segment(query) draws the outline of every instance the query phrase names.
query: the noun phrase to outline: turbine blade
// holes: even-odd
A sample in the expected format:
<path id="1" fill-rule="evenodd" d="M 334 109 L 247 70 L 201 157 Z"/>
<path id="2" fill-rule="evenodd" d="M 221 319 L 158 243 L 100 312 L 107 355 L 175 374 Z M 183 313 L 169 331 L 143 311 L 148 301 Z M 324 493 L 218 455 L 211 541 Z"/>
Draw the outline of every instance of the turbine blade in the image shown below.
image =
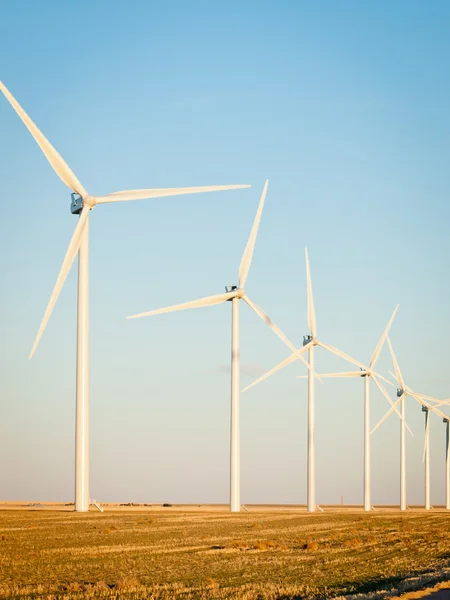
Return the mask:
<path id="1" fill-rule="evenodd" d="M 408 389 L 407 392 L 407 394 L 414 398 L 417 402 L 423 406 L 424 406 L 429 409 L 431 408 L 431 405 L 426 401 L 420 395 L 415 393 Z"/>
<path id="2" fill-rule="evenodd" d="M 385 397 L 388 401 L 391 406 L 392 409 L 395 410 L 396 414 L 398 415 L 400 419 L 404 421 L 406 427 L 412 436 L 413 436 L 413 434 L 405 419 L 402 416 L 396 405 L 392 400 L 386 390 L 378 380 L 377 376 L 373 375 L 372 376 L 372 377 L 375 383 L 381 392 Z"/>
<path id="3" fill-rule="evenodd" d="M 3 93 L 38 144 L 51 166 L 63 182 L 70 188 L 83 197 L 88 194 L 76 176 L 64 160 L 31 119 L 2 82 L 0 80 L 0 89 Z"/>
<path id="4" fill-rule="evenodd" d="M 40 339 L 45 329 L 61 290 L 79 249 L 82 239 L 83 232 L 91 209 L 87 206 L 82 209 L 78 222 L 71 239 L 59 274 L 48 304 L 29 357 L 31 359 L 36 350 Z"/>
<path id="5" fill-rule="evenodd" d="M 385 341 L 388 335 L 390 328 L 398 310 L 399 306 L 398 303 L 381 337 L 374 351 L 370 361 L 370 367 L 373 368 L 380 354 Z"/>
<path id="6" fill-rule="evenodd" d="M 272 369 L 253 382 L 241 391 L 244 392 L 255 386 L 275 373 L 280 370 L 292 363 L 309 350 L 311 346 L 313 346 L 315 342 L 310 342 L 287 358 Z"/>
<path id="7" fill-rule="evenodd" d="M 381 425 L 390 415 L 398 406 L 401 400 L 404 396 L 404 393 L 394 404 L 387 412 L 383 417 L 372 430 L 369 435 L 372 435 Z"/>
<path id="8" fill-rule="evenodd" d="M 404 390 L 405 386 L 404 381 L 397 361 L 391 342 L 389 336 L 387 336 L 387 339 L 392 359 L 393 362 L 396 375 L 396 378 L 400 384 L 400 385 Z"/>
<path id="9" fill-rule="evenodd" d="M 310 330 L 312 337 L 315 338 L 316 336 L 316 319 L 314 305 L 312 286 L 310 267 L 308 252 L 307 248 L 305 248 L 306 271 L 307 279 L 307 310 L 308 326 Z"/>
<path id="10" fill-rule="evenodd" d="M 268 187 L 268 180 L 266 180 L 261 197 L 254 221 L 247 244 L 242 257 L 239 269 L 239 287 L 244 288 L 248 275 L 251 264 L 258 231 L 264 205 L 264 203 Z"/>
<path id="11" fill-rule="evenodd" d="M 438 406 L 443 406 L 441 405 L 448 406 L 448 401 L 441 401 L 429 407 L 433 410 L 439 414 L 440 411 L 438 411 L 436 410 Z M 442 414 L 443 416 L 443 418 L 448 418 L 448 417 Z"/>
<path id="12" fill-rule="evenodd" d="M 245 294 L 242 298 L 257 315 L 277 334 L 290 349 L 292 352 L 296 352 L 297 349 L 294 345 L 276 325 L 268 315 L 257 305 Z"/>
<path id="13" fill-rule="evenodd" d="M 363 373 L 362 371 L 352 371 L 348 372 L 344 372 L 328 373 L 324 374 L 322 373 L 321 372 L 320 377 L 327 378 L 337 378 L 356 377 L 360 377 L 364 374 Z"/>
<path id="14" fill-rule="evenodd" d="M 377 372 L 371 371 L 371 375 L 375 375 L 378 379 L 380 379 L 385 383 L 393 387 L 395 387 L 395 384 L 390 380 L 386 378 Z"/>
<path id="15" fill-rule="evenodd" d="M 425 431 L 424 440 L 424 444 L 422 460 L 422 465 L 425 461 L 427 445 L 427 438 L 429 441 L 430 421 L 430 412 L 428 412 L 427 417 Z"/>
<path id="16" fill-rule="evenodd" d="M 160 314 L 173 312 L 188 309 L 211 306 L 219 304 L 230 300 L 236 296 L 236 291 L 202 298 L 184 303 L 171 306 L 150 311 L 141 313 L 126 317 L 128 319 L 133 319 Z"/>
<path id="17" fill-rule="evenodd" d="M 429 409 L 430 410 L 434 412 L 440 417 L 443 419 L 449 419 L 450 417 L 435 407 L 439 405 L 433 405 L 435 406 L 430 406 Z"/>
<path id="18" fill-rule="evenodd" d="M 399 386 L 400 385 L 402 384 L 400 382 L 394 373 L 391 372 L 393 371 L 388 370 L 390 371 L 388 371 L 392 378 L 395 379 Z"/>
<path id="19" fill-rule="evenodd" d="M 426 395 L 419 393 L 421 394 L 417 394 L 417 395 L 426 400 L 437 403 L 441 404 L 445 404 L 449 401 L 447 400 L 440 400 L 430 396 Z"/>
<path id="20" fill-rule="evenodd" d="M 322 384 L 324 383 L 322 377 L 324 376 L 321 374 L 319 374 L 310 369 L 309 365 L 308 364 L 308 368 L 310 372 L 313 376 L 315 378 Z M 296 376 L 296 378 L 301 379 L 306 379 L 310 376 L 308 375 L 302 375 L 300 376 Z"/>
<path id="21" fill-rule="evenodd" d="M 328 351 L 334 354 L 352 364 L 361 368 L 366 372 L 370 372 L 370 369 L 363 364 L 342 351 L 328 344 L 323 343 L 316 339 L 317 344 Z"/>
<path id="22" fill-rule="evenodd" d="M 96 197 L 96 204 L 125 201 L 148 199 L 162 197 L 181 195 L 200 193 L 231 190 L 248 188 L 250 185 L 224 185 L 222 186 L 204 186 L 196 187 L 174 188 L 139 189 L 122 191 L 103 196 Z"/>
<path id="23" fill-rule="evenodd" d="M 242 298 L 249 306 L 280 338 L 290 349 L 292 352 L 296 352 L 297 348 L 292 343 L 265 312 L 257 305 L 245 294 Z M 300 359 L 309 370 L 309 365 L 307 361 L 300 355 Z"/>

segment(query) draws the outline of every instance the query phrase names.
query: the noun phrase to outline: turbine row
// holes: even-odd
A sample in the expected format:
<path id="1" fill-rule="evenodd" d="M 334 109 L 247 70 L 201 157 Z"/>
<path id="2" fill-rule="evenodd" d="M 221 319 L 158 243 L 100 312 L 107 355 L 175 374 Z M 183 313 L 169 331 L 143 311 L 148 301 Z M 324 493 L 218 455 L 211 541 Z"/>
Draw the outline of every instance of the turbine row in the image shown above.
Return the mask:
<path id="1" fill-rule="evenodd" d="M 343 351 L 318 339 L 309 258 L 306 249 L 307 318 L 309 333 L 304 336 L 302 347 L 298 349 L 263 310 L 246 295 L 245 286 L 249 274 L 268 187 L 266 180 L 251 231 L 240 262 L 236 285 L 228 286 L 223 293 L 133 315 L 127 318 L 134 319 L 188 309 L 205 307 L 230 302 L 232 315 L 231 366 L 230 483 L 230 511 L 239 512 L 241 507 L 240 484 L 240 300 L 244 301 L 288 347 L 292 354 L 279 364 L 245 388 L 245 392 L 298 359 L 307 367 L 308 389 L 308 416 L 307 507 L 310 512 L 316 511 L 315 478 L 315 381 L 328 378 L 359 377 L 364 378 L 364 510 L 371 510 L 370 451 L 370 435 L 394 412 L 400 417 L 401 447 L 400 504 L 403 511 L 406 507 L 405 448 L 405 429 L 410 430 L 405 421 L 404 399 L 409 395 L 419 403 L 426 414 L 424 453 L 426 472 L 426 507 L 430 508 L 429 475 L 429 415 L 433 411 L 447 423 L 446 462 L 446 506 L 450 509 L 449 440 L 449 418 L 437 408 L 448 402 L 415 393 L 405 384 L 389 338 L 389 332 L 398 309 L 397 305 L 373 353 L 368 367 Z M 82 512 L 89 510 L 90 499 L 89 480 L 89 214 L 95 206 L 105 203 L 248 188 L 250 185 L 230 185 L 174 188 L 129 190 L 98 196 L 89 194 L 70 168 L 0 80 L 0 89 L 34 138 L 57 175 L 72 191 L 71 212 L 79 217 L 29 357 L 34 355 L 75 258 L 78 253 L 77 371 L 76 376 L 75 479 L 75 510 Z M 400 387 L 397 392 L 398 398 L 394 403 L 383 384 L 393 385 L 391 381 L 374 370 L 386 340 L 391 352 L 396 378 Z M 341 358 L 360 370 L 318 374 L 315 368 L 315 351 L 317 347 Z M 381 421 L 370 432 L 370 382 L 371 378 L 391 406 Z"/>
<path id="2" fill-rule="evenodd" d="M 446 425 L 445 502 L 446 508 L 450 510 L 450 446 L 449 417 L 438 409 L 439 405 L 450 404 L 450 400 L 440 401 L 432 397 L 413 392 L 404 382 L 391 342 L 388 335 L 399 306 L 397 305 L 372 355 L 368 367 L 347 354 L 317 339 L 316 330 L 316 322 L 308 250 L 305 251 L 307 286 L 307 319 L 310 333 L 304 336 L 302 348 L 297 350 L 287 358 L 246 387 L 243 392 L 247 391 L 289 365 L 308 352 L 309 356 L 308 368 L 308 436 L 307 485 L 307 511 L 312 512 L 316 511 L 315 486 L 315 404 L 314 383 L 316 378 L 348 378 L 359 377 L 364 379 L 364 511 L 371 511 L 370 437 L 387 418 L 395 411 L 400 419 L 400 510 L 406 510 L 406 470 L 405 429 L 412 433 L 405 420 L 404 399 L 408 396 L 413 397 L 421 406 L 425 414 L 425 434 L 423 458 L 425 465 L 425 508 L 430 510 L 430 470 L 429 435 L 430 413 L 434 413 L 440 417 Z M 358 367 L 360 371 L 351 371 L 335 373 L 316 373 L 315 368 L 314 346 L 319 346 Z M 397 391 L 398 400 L 393 402 L 381 381 L 393 386 L 392 382 L 374 370 L 375 365 L 387 340 L 396 375 L 390 373 L 400 386 Z M 370 432 L 370 390 L 369 385 L 370 377 L 392 406 Z"/>

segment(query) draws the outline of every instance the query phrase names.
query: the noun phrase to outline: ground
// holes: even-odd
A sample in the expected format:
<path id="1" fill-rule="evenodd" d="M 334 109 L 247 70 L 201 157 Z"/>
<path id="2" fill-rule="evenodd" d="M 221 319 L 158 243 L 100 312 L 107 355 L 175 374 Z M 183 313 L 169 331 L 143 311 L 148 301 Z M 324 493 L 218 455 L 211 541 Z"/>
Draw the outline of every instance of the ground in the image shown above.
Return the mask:
<path id="1" fill-rule="evenodd" d="M 71 600 L 88 598 L 206 600 L 230 598 L 244 600 L 324 599 L 351 595 L 357 598 L 388 598 L 387 591 L 423 588 L 450 577 L 450 516 L 443 510 L 398 512 L 382 510 L 368 514 L 357 510 L 327 509 L 322 513 L 308 514 L 301 508 L 271 507 L 248 507 L 249 512 L 231 514 L 223 507 L 159 506 L 131 507 L 109 506 L 105 512 L 73 513 L 70 506 L 8 506 L 0 512 L 0 598 L 38 598 L 48 600 Z"/>

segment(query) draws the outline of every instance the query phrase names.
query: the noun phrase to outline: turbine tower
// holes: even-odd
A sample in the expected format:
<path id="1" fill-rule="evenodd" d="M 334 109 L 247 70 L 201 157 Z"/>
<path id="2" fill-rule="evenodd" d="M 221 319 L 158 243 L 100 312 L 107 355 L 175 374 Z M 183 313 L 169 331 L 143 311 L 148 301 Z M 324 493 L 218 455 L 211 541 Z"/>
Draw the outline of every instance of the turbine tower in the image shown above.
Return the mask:
<path id="1" fill-rule="evenodd" d="M 235 189 L 250 187 L 246 185 L 127 190 L 102 196 L 90 195 L 67 164 L 0 80 L 0 89 L 34 138 L 57 175 L 73 191 L 72 195 L 71 212 L 79 217 L 55 285 L 29 357 L 33 357 L 64 283 L 78 252 L 78 292 L 76 394 L 75 473 L 75 511 L 84 512 L 88 511 L 90 502 L 89 477 L 89 294 L 89 213 L 97 205 L 116 202 L 215 191 Z"/>
<path id="2" fill-rule="evenodd" d="M 239 270 L 238 285 L 226 287 L 226 293 L 207 297 L 184 303 L 126 317 L 130 319 L 138 318 L 188 309 L 215 305 L 230 301 L 232 305 L 231 383 L 231 414 L 230 437 L 230 512 L 239 512 L 241 507 L 240 494 L 240 351 L 239 333 L 240 329 L 239 300 L 245 301 L 256 314 L 276 333 L 291 350 L 295 352 L 295 347 L 261 308 L 251 301 L 244 289 L 251 264 L 260 221 L 268 186 L 268 181 L 266 181 L 249 238 L 241 260 Z M 307 365 L 306 361 L 302 358 L 303 362 Z"/>
<path id="3" fill-rule="evenodd" d="M 443 421 L 446 427 L 445 459 L 445 472 L 446 470 L 445 479 L 445 506 L 447 510 L 450 510 L 450 418 L 445 416 L 443 419 Z"/>
<path id="4" fill-rule="evenodd" d="M 424 447 L 424 451 L 423 462 L 425 462 L 425 509 L 428 510 L 431 508 L 430 487 L 430 471 L 429 432 L 430 434 L 429 426 L 430 412 L 428 406 L 422 405 L 422 410 L 425 414 L 425 424 Z"/>
<path id="5" fill-rule="evenodd" d="M 368 370 L 364 370 L 344 372 L 319 374 L 321 378 L 347 378 L 356 377 L 363 378 L 364 382 L 364 511 L 370 511 L 372 507 L 371 502 L 371 480 L 370 457 L 370 379 L 371 377 L 377 386 L 392 406 L 392 402 L 387 392 L 378 379 L 381 379 L 390 385 L 394 385 L 392 383 L 374 371 L 375 366 L 387 337 L 393 321 L 397 312 L 399 305 L 397 305 L 376 347 L 372 355 Z"/>
<path id="6" fill-rule="evenodd" d="M 321 378 L 315 372 L 315 346 L 319 346 L 331 353 L 336 355 L 353 364 L 358 366 L 365 372 L 370 372 L 369 368 L 340 350 L 328 344 L 321 342 L 316 336 L 316 320 L 313 297 L 308 251 L 305 249 L 306 270 L 307 282 L 307 318 L 309 330 L 309 334 L 304 336 L 303 347 L 297 350 L 290 356 L 245 388 L 243 392 L 248 390 L 298 359 L 302 359 L 304 353 L 309 352 L 308 371 L 308 442 L 307 481 L 307 508 L 308 512 L 313 512 L 316 510 L 315 485 L 315 390 L 314 388 L 315 378 Z M 361 371 L 357 374 L 361 375 Z"/>

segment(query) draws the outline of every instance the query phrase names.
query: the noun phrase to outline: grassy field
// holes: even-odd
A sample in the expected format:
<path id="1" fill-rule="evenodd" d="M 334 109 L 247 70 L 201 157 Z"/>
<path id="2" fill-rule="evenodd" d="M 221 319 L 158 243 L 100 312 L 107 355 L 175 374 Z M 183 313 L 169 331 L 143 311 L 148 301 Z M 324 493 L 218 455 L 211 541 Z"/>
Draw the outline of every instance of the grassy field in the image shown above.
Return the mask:
<path id="1" fill-rule="evenodd" d="M 332 598 L 348 594 L 364 594 L 396 586 L 405 578 L 444 571 L 450 557 L 450 516 L 443 511 L 396 513 L 327 512 L 311 515 L 302 512 L 268 511 L 233 515 L 223 512 L 180 512 L 174 507 L 146 512 L 114 512 L 78 514 L 63 511 L 9 510 L 0 511 L 0 598 L 75 599 L 79 598 L 176 599 L 215 599 L 230 598 L 243 600 Z"/>

